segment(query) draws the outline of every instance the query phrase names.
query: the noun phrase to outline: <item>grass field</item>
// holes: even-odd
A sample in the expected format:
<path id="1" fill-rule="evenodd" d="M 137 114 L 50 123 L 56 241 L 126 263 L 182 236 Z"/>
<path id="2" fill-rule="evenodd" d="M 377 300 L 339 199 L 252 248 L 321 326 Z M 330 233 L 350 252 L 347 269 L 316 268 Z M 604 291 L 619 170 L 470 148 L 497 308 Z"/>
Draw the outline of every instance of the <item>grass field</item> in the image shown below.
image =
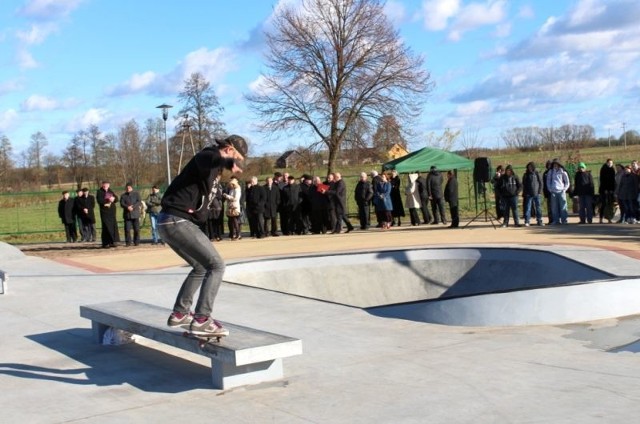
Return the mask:
<path id="1" fill-rule="evenodd" d="M 59 190 L 22 193 L 0 194 L 0 240 L 14 244 L 33 243 L 52 241 L 64 241 L 64 232 L 57 214 L 57 206 L 61 196 L 61 191 L 70 187 L 60 187 Z M 574 152 L 514 152 L 496 151 L 489 155 L 492 166 L 512 164 L 517 175 L 521 177 L 528 161 L 534 161 L 542 172 L 546 160 L 556 157 L 566 164 L 568 172 L 572 178 L 577 162 L 585 162 L 588 168 L 593 174 L 596 188 L 598 184 L 599 169 L 609 156 L 616 163 L 627 164 L 640 156 L 640 146 L 634 145 L 626 149 L 620 146 L 592 148 Z M 469 170 L 458 172 L 460 210 L 461 220 L 470 219 L 483 209 L 482 199 L 476 200 L 473 189 L 473 173 Z M 352 194 L 361 171 L 369 172 L 373 169 L 380 169 L 380 165 L 368 165 L 343 167 L 338 169 L 343 175 L 348 191 L 348 208 L 351 215 L 355 217 L 357 210 Z M 142 238 L 151 238 L 148 218 L 142 225 Z M 489 210 L 493 210 L 492 196 L 489 191 L 487 197 Z M 148 196 L 148 188 L 140 189 L 143 200 Z M 292 170 L 288 170 L 292 175 L 299 176 L 304 172 Z M 117 194 L 123 192 L 124 188 L 114 188 Z M 99 235 L 100 227 L 99 216 L 97 224 Z M 403 176 L 403 188 L 407 181 Z M 264 181 L 265 176 L 260 176 L 260 180 Z M 408 212 L 404 221 L 408 221 Z"/>

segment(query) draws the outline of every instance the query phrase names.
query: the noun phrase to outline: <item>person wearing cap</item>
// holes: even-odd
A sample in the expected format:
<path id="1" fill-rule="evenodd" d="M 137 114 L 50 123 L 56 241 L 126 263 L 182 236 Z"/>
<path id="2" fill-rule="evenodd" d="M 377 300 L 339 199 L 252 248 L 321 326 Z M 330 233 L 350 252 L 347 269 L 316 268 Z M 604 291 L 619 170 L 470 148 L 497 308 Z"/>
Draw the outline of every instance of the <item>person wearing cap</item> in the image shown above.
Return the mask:
<path id="1" fill-rule="evenodd" d="M 550 195 L 551 223 L 553 225 L 557 225 L 558 223 L 567 224 L 568 215 L 567 206 L 566 193 L 570 186 L 570 181 L 567 173 L 564 169 L 559 160 L 556 158 L 552 160 L 551 167 L 546 177 L 546 185 Z"/>
<path id="2" fill-rule="evenodd" d="M 170 184 L 162 199 L 162 209 L 160 213 L 158 225 L 161 238 L 169 246 L 192 267 L 182 284 L 167 322 L 170 327 L 187 329 L 194 334 L 212 336 L 226 336 L 229 332 L 223 325 L 211 317 L 214 302 L 221 284 L 225 268 L 224 261 L 200 226 L 207 220 L 215 178 L 225 169 L 235 173 L 243 172 L 239 165 L 247 153 L 246 141 L 240 136 L 232 135 L 222 140 L 215 140 L 215 145 L 206 147 L 194 156 Z M 192 312 L 194 297 L 198 290 L 199 294 Z"/>
<path id="3" fill-rule="evenodd" d="M 587 171 L 586 166 L 584 162 L 580 162 L 578 165 L 578 169 L 574 177 L 574 186 L 573 195 L 578 197 L 579 213 L 580 224 L 584 224 L 586 223 L 591 224 L 593 217 L 593 199 L 595 192 L 593 178 L 590 171 Z"/>
<path id="4" fill-rule="evenodd" d="M 102 227 L 101 238 L 103 248 L 111 248 L 116 247 L 116 244 L 120 242 L 119 234 L 116 215 L 116 211 L 118 199 L 117 195 L 111 190 L 109 181 L 105 180 L 102 183 L 96 194 L 96 201 L 99 206 L 100 215 Z"/>
<path id="5" fill-rule="evenodd" d="M 81 226 L 81 234 L 82 238 L 81 241 L 86 242 L 95 242 L 96 238 L 96 233 L 95 224 L 96 220 L 95 215 L 95 207 L 96 201 L 94 196 L 90 194 L 88 188 L 84 187 L 81 191 L 81 195 L 75 199 L 76 205 L 76 212 L 80 220 Z"/>
<path id="6" fill-rule="evenodd" d="M 142 201 L 139 193 L 133 190 L 133 184 L 127 181 L 125 191 L 120 198 L 120 205 L 123 210 L 123 215 L 126 247 L 133 245 L 138 246 L 140 242 L 140 218 L 142 210 Z M 131 234 L 133 231 L 133 239 Z"/>

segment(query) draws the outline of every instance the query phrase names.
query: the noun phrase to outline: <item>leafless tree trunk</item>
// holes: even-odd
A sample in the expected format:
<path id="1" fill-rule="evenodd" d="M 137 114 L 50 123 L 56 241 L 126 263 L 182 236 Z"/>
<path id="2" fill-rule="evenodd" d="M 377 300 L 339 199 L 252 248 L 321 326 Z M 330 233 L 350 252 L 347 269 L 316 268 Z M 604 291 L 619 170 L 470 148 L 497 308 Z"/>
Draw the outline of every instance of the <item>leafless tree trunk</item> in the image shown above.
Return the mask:
<path id="1" fill-rule="evenodd" d="M 254 112 L 263 120 L 261 127 L 266 133 L 307 129 L 329 149 L 328 173 L 333 172 L 338 152 L 349 129 L 360 117 L 374 123 L 384 115 L 395 115 L 400 121 L 416 117 L 432 87 L 429 73 L 423 69 L 423 58 L 415 55 L 404 44 L 385 15 L 382 2 L 377 0 L 302 0 L 300 7 L 286 6 L 274 17 L 273 30 L 266 34 L 268 49 L 266 64 L 271 73 L 262 76 L 260 86 L 247 97 Z"/>

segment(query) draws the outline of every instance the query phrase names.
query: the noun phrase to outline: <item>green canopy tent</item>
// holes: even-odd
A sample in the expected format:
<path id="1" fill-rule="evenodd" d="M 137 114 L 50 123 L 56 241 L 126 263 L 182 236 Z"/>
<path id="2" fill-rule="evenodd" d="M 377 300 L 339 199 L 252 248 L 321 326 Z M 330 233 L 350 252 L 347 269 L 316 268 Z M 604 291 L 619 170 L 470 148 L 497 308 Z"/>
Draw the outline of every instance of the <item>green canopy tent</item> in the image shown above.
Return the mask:
<path id="1" fill-rule="evenodd" d="M 383 170 L 395 170 L 399 173 L 422 172 L 428 172 L 432 166 L 436 166 L 438 170 L 473 169 L 474 162 L 457 154 L 434 148 L 426 147 L 402 157 L 383 164 Z"/>

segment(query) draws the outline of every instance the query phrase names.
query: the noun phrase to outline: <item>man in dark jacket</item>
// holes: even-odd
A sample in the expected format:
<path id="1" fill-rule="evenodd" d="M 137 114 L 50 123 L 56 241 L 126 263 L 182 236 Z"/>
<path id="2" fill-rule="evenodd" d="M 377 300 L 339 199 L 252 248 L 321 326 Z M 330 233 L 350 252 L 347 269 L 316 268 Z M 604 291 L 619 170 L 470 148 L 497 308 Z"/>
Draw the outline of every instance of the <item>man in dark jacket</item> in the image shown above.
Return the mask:
<path id="1" fill-rule="evenodd" d="M 101 236 L 102 248 L 109 248 L 116 247 L 116 244 L 120 242 L 119 234 L 116 215 L 117 215 L 116 211 L 118 199 L 117 195 L 110 189 L 110 181 L 103 181 L 100 189 L 98 189 L 96 196 L 96 202 L 99 206 L 102 229 Z"/>
<path id="2" fill-rule="evenodd" d="M 578 166 L 578 170 L 575 175 L 574 180 L 574 185 L 573 196 L 578 196 L 579 214 L 580 224 L 592 223 L 593 215 L 593 197 L 595 193 L 593 177 L 592 177 L 591 172 L 586 170 L 586 165 L 581 161 Z"/>
<path id="3" fill-rule="evenodd" d="M 275 184 L 273 177 L 268 177 L 264 186 L 266 197 L 264 217 L 264 225 L 265 235 L 278 236 L 277 229 L 277 217 L 280 206 L 280 195 L 281 191 L 277 184 Z"/>
<path id="4" fill-rule="evenodd" d="M 436 166 L 431 166 L 429 174 L 427 177 L 427 187 L 428 197 L 431 202 L 433 218 L 432 225 L 437 225 L 439 221 L 446 225 L 447 224 L 445 212 L 445 208 L 443 196 L 443 177 L 437 169 Z"/>
<path id="5" fill-rule="evenodd" d="M 347 196 L 346 185 L 340 173 L 334 173 L 334 182 L 333 186 L 328 193 L 333 201 L 336 219 L 335 226 L 332 233 L 337 234 L 341 233 L 342 227 L 343 221 L 347 227 L 347 233 L 351 232 L 354 228 L 349 219 L 347 213 Z"/>
<path id="6" fill-rule="evenodd" d="M 524 214 L 526 228 L 530 225 L 531 212 L 532 206 L 534 207 L 538 226 L 543 226 L 542 217 L 541 203 L 540 199 L 543 192 L 543 180 L 536 168 L 535 163 L 530 161 L 526 166 L 526 170 L 523 176 L 522 181 L 525 213 Z"/>
<path id="7" fill-rule="evenodd" d="M 75 209 L 75 200 L 70 198 L 68 191 L 63 191 L 61 200 L 59 201 L 58 208 L 58 214 L 65 229 L 66 242 L 70 243 L 76 241 L 77 237 Z"/>
<path id="8" fill-rule="evenodd" d="M 420 198 L 421 205 L 420 209 L 421 209 L 423 220 L 422 224 L 429 224 L 431 221 L 431 215 L 429 211 L 429 197 L 427 188 L 426 177 L 420 174 L 416 180 L 417 188 Z"/>
<path id="9" fill-rule="evenodd" d="M 120 196 L 120 204 L 123 209 L 123 218 L 125 226 L 125 238 L 126 246 L 130 246 L 133 244 L 138 247 L 140 240 L 140 223 L 139 219 L 141 215 L 142 207 L 142 203 L 141 198 L 138 192 L 133 190 L 132 183 L 128 182 L 126 185 L 126 191 Z M 133 230 L 133 238 L 132 240 L 131 233 Z"/>
<path id="10" fill-rule="evenodd" d="M 613 160 L 608 158 L 602 166 L 600 170 L 599 183 L 599 195 L 600 199 L 599 218 L 599 222 L 603 224 L 603 218 L 606 218 L 610 224 L 613 218 L 614 206 L 615 198 L 614 200 L 615 184 L 615 170 Z"/>
<path id="11" fill-rule="evenodd" d="M 449 205 L 450 210 L 451 220 L 450 228 L 458 228 L 459 226 L 458 196 L 458 184 L 457 179 L 453 171 L 449 170 L 447 173 L 448 178 L 445 186 L 444 193 L 444 199 Z"/>
<path id="12" fill-rule="evenodd" d="M 199 226 L 206 221 L 213 190 L 214 181 L 224 168 L 234 173 L 242 171 L 237 162 L 243 160 L 247 152 L 247 144 L 241 136 L 232 135 L 224 139 L 215 141 L 216 145 L 204 149 L 196 154 L 185 166 L 178 176 L 171 182 L 162 199 L 162 209 L 159 219 L 159 232 L 161 237 L 177 254 L 188 262 L 192 269 L 185 279 L 179 291 L 171 314 L 167 322 L 168 326 L 185 328 L 195 334 L 211 336 L 226 336 L 229 332 L 218 322 L 211 317 L 214 302 L 221 284 L 225 267 L 224 261 Z M 193 315 L 190 313 L 194 295 L 199 289 L 199 295 Z"/>
<path id="13" fill-rule="evenodd" d="M 283 235 L 291 235 L 295 234 L 296 225 L 299 219 L 300 187 L 295 181 L 295 177 L 288 175 L 287 184 L 282 188 L 281 195 L 281 226 Z"/>
<path id="14" fill-rule="evenodd" d="M 509 223 L 509 213 L 511 210 L 514 221 L 515 227 L 520 227 L 518 207 L 518 196 L 522 190 L 522 184 L 519 179 L 514 173 L 511 165 L 507 165 L 505 172 L 501 177 L 499 183 L 500 193 L 504 206 L 504 219 L 502 227 L 508 227 Z"/>
<path id="15" fill-rule="evenodd" d="M 258 179 L 255 175 L 251 179 L 251 183 L 246 192 L 246 210 L 251 229 L 252 227 L 253 229 L 255 237 L 259 239 L 263 238 L 265 233 L 264 228 L 264 214 L 267 198 L 265 187 L 258 184 Z"/>
<path id="16" fill-rule="evenodd" d="M 356 185 L 354 193 L 355 200 L 358 207 L 358 213 L 361 230 L 367 230 L 370 226 L 370 207 L 373 196 L 373 191 L 371 183 L 368 180 L 368 176 L 364 171 L 360 175 L 360 179 Z"/>
<path id="17" fill-rule="evenodd" d="M 96 201 L 94 196 L 90 194 L 88 188 L 82 188 L 81 195 L 75 199 L 76 213 L 80 220 L 81 226 L 82 242 L 96 242 L 96 230 L 95 225 L 96 221 L 95 214 L 95 209 Z"/>

